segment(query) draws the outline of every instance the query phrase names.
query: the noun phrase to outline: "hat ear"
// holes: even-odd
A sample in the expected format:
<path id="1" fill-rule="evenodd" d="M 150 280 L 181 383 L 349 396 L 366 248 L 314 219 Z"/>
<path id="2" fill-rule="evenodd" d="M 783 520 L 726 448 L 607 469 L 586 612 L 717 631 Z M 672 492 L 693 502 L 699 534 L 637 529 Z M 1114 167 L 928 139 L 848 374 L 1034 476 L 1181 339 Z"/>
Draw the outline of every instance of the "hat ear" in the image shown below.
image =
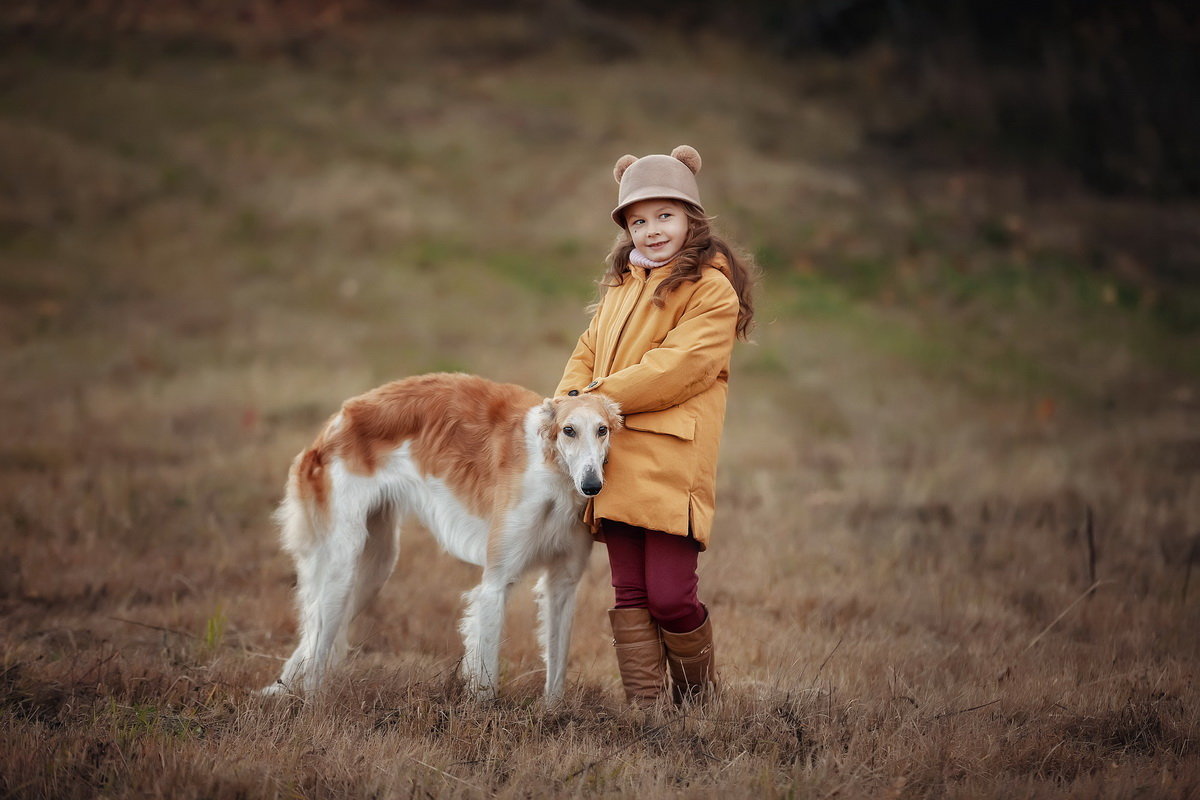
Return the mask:
<path id="1" fill-rule="evenodd" d="M 634 155 L 626 154 L 618 159 L 614 167 L 613 174 L 615 181 L 619 184 L 625 172 L 632 164 L 638 160 Z"/>
<path id="2" fill-rule="evenodd" d="M 697 150 L 688 145 L 679 145 L 671 152 L 671 156 L 685 164 L 693 174 L 698 174 L 702 165 L 702 161 L 700 155 Z"/>

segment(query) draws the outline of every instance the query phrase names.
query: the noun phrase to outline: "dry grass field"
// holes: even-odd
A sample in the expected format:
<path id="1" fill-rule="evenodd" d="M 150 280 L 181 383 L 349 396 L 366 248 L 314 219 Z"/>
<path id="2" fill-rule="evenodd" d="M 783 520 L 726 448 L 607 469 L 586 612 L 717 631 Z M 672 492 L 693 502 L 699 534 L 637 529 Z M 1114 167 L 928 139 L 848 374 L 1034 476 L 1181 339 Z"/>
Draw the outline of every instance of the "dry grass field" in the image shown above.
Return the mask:
<path id="1" fill-rule="evenodd" d="M 352 28 L 291 53 L 213 36 L 107 39 L 5 35 L 0 68 L 0 789 L 2 797 L 1080 797 L 1200 798 L 1200 336 L 1178 319 L 1195 287 L 1157 284 L 1145 258 L 1196 263 L 1195 208 L 1099 199 L 1008 172 L 900 163 L 871 142 L 890 110 L 856 104 L 880 77 L 879 59 L 783 65 L 712 40 L 691 48 L 673 40 L 620 60 L 546 40 L 522 18 L 470 16 Z M 255 696 L 295 643 L 291 569 L 269 520 L 291 458 L 344 398 L 396 376 L 461 369 L 550 392 L 578 333 L 611 236 L 609 164 L 623 152 L 660 152 L 686 140 L 705 154 L 704 193 L 728 235 L 756 254 L 765 271 L 756 341 L 736 353 L 713 546 L 702 558 L 702 591 L 713 613 L 726 693 L 717 705 L 646 719 L 622 709 L 604 612 L 611 594 L 600 548 L 582 584 L 565 703 L 543 708 L 530 593 L 516 591 L 503 651 L 503 696 L 483 706 L 459 693 L 455 620 L 475 571 L 439 553 L 422 530 L 405 531 L 397 573 L 355 627 L 355 652 L 323 698 L 268 702 Z"/>

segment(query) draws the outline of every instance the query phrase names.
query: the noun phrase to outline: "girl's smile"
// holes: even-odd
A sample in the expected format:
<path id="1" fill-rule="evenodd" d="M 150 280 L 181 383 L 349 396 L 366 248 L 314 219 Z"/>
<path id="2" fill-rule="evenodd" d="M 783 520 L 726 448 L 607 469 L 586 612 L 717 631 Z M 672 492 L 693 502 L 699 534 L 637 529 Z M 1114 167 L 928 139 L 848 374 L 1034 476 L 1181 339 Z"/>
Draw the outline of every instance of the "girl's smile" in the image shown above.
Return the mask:
<path id="1" fill-rule="evenodd" d="M 649 199 L 632 204 L 625 211 L 626 226 L 636 248 L 646 257 L 656 261 L 667 261 L 677 255 L 686 243 L 689 229 L 688 217 L 681 202 L 668 199 Z"/>

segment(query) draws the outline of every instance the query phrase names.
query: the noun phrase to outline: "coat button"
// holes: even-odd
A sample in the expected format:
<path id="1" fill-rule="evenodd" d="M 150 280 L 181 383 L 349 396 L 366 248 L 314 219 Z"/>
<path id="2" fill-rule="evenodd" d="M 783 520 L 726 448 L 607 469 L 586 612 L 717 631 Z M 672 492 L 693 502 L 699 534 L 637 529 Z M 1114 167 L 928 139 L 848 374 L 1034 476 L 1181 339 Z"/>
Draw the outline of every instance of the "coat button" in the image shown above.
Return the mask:
<path id="1" fill-rule="evenodd" d="M 568 396 L 574 397 L 579 395 L 579 390 L 573 389 L 568 392 Z"/>
<path id="2" fill-rule="evenodd" d="M 600 385 L 598 381 L 593 381 L 585 388 L 588 390 L 595 388 Z"/>

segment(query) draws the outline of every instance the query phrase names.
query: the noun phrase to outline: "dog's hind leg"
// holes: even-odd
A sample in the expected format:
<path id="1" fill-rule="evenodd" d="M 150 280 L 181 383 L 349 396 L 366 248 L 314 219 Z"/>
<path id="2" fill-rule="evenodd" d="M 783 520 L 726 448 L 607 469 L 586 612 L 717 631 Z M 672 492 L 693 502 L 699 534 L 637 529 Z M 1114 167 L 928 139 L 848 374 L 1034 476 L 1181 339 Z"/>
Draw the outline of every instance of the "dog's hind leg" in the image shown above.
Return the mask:
<path id="1" fill-rule="evenodd" d="M 341 627 L 335 646 L 333 662 L 340 661 L 348 649 L 348 636 L 350 624 L 374 598 L 392 573 L 398 556 L 400 531 L 396 512 L 391 506 L 383 505 L 371 512 L 366 521 L 367 536 L 358 560 L 358 566 L 345 623 Z"/>
<path id="2" fill-rule="evenodd" d="M 297 568 L 297 589 L 301 634 L 301 640 L 296 650 L 286 663 L 279 681 L 283 689 L 313 691 L 318 687 L 323 676 L 339 657 L 336 646 L 348 622 L 348 612 L 355 586 L 360 557 L 367 537 L 366 522 L 344 517 L 334 523 L 327 534 L 306 551 L 296 554 Z"/>
<path id="3" fill-rule="evenodd" d="M 547 703 L 554 703 L 562 697 L 576 600 L 577 587 L 585 568 L 591 544 L 590 538 L 581 535 L 581 542 L 549 565 L 535 587 L 539 611 L 539 633 L 546 670 L 544 696 Z"/>

